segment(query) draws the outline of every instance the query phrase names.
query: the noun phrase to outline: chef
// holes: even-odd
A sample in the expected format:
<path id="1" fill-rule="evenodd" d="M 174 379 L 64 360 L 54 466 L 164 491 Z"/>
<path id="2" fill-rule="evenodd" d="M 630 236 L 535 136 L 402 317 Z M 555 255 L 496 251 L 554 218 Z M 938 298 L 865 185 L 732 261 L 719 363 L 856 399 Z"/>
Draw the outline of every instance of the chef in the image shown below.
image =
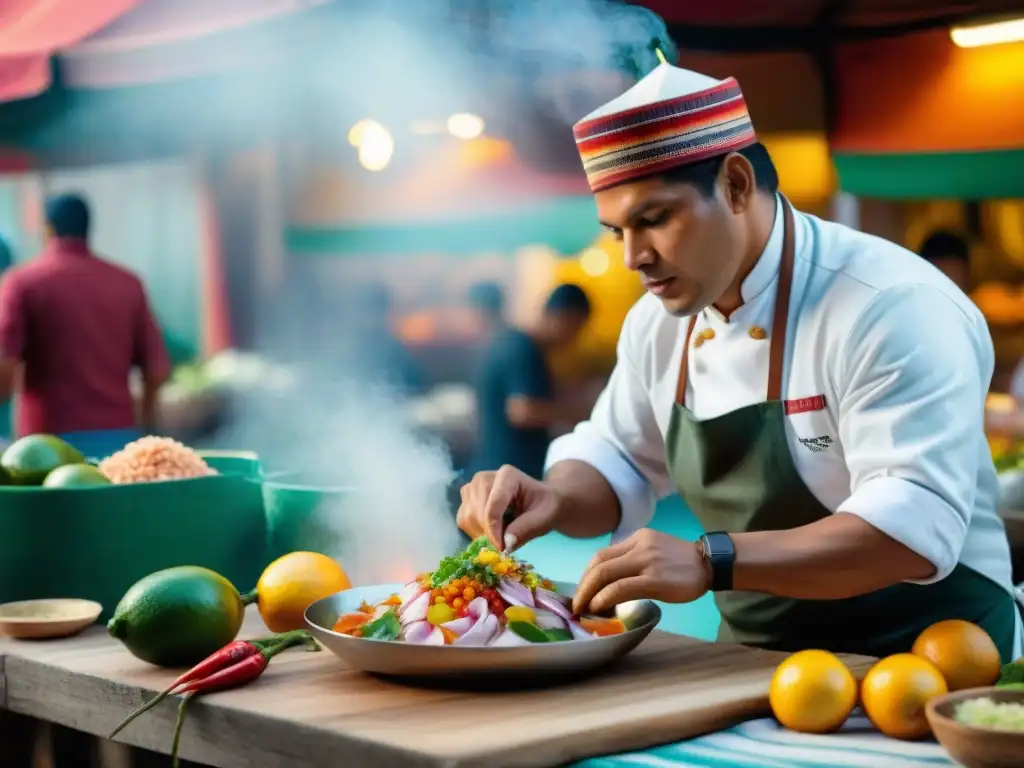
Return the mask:
<path id="1" fill-rule="evenodd" d="M 996 477 L 983 431 L 983 409 L 995 356 L 985 320 L 970 300 L 936 268 L 895 244 L 798 212 L 779 194 L 776 168 L 756 136 L 738 82 L 714 79 L 663 63 L 634 87 L 580 121 L 573 129 L 603 225 L 623 240 L 626 265 L 637 272 L 648 292 L 630 312 L 621 331 L 615 369 L 590 418 L 550 446 L 544 480 L 533 480 L 512 466 L 478 474 L 461 490 L 460 525 L 470 536 L 484 534 L 511 550 L 551 530 L 579 538 L 613 533 L 612 545 L 597 554 L 580 581 L 573 609 L 597 613 L 639 597 L 683 604 L 712 591 L 723 619 L 719 639 L 779 650 L 818 648 L 878 655 L 909 651 L 917 634 L 936 621 L 959 617 L 987 629 L 1006 661 L 1021 655 L 1021 619 L 1013 598 L 1008 541 L 996 509 Z M 708 532 L 694 543 L 648 529 L 656 500 L 677 490 Z"/>

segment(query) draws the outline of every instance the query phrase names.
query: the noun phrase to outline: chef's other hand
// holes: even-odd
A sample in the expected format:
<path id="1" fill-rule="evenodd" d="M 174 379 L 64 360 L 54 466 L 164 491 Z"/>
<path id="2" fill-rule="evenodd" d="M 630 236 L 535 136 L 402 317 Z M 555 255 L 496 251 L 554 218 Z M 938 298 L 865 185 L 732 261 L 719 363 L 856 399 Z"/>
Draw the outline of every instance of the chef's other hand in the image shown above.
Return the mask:
<path id="1" fill-rule="evenodd" d="M 673 603 L 686 603 L 697 599 L 707 592 L 711 583 L 710 567 L 694 542 L 685 541 L 651 529 L 641 529 L 623 541 L 598 552 L 587 568 L 577 588 L 573 602 L 574 614 L 600 614 L 612 609 L 619 604 L 638 599 L 650 599 Z"/>
<path id="2" fill-rule="evenodd" d="M 511 551 L 531 540 L 553 530 L 558 510 L 558 496 L 550 487 L 507 464 L 497 471 L 478 472 L 461 490 L 461 504 L 457 514 L 457 525 L 472 539 L 485 534 L 496 548 Z M 503 519 L 507 510 L 511 510 L 514 520 L 503 528 Z"/>

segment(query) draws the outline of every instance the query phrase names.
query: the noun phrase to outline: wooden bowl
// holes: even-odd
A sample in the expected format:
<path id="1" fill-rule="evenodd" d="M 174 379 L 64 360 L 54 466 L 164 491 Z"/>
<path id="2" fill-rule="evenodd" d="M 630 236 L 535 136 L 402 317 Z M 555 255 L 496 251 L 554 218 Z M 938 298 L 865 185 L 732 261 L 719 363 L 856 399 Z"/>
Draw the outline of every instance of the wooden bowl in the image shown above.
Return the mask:
<path id="1" fill-rule="evenodd" d="M 935 737 L 953 758 L 967 768 L 1018 768 L 1024 764 L 1024 731 L 1004 731 L 969 725 L 954 720 L 954 710 L 960 702 L 978 698 L 989 698 L 996 702 L 1012 702 L 1024 704 L 1024 691 L 986 687 L 958 691 L 933 699 L 926 706 L 926 716 Z"/>
<path id="2" fill-rule="evenodd" d="M 0 632 L 15 639 L 42 639 L 68 637 L 78 633 L 94 623 L 102 612 L 102 606 L 97 602 L 81 599 L 40 599 L 5 603 L 0 606 Z"/>

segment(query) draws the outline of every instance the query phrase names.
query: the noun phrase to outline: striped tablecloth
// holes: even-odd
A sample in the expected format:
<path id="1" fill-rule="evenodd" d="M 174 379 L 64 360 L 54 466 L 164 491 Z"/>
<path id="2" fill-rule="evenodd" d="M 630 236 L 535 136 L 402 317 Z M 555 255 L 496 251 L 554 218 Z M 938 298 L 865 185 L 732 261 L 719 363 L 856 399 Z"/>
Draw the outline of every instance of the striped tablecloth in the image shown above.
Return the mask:
<path id="1" fill-rule="evenodd" d="M 783 728 L 772 718 L 754 720 L 725 731 L 645 751 L 595 758 L 577 764 L 576 768 L 681 768 L 685 766 L 699 768 L 938 768 L 957 765 L 935 741 L 904 742 L 886 738 L 873 729 L 863 716 L 854 715 L 839 733 L 823 736 L 800 734 Z"/>

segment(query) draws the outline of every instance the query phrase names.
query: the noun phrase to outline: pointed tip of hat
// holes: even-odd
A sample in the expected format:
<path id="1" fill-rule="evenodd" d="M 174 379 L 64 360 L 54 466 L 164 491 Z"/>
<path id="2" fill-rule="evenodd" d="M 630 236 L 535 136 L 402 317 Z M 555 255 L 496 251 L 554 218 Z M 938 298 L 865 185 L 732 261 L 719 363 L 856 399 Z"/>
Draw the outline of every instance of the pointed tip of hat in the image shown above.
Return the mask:
<path id="1" fill-rule="evenodd" d="M 719 85 L 722 81 L 700 73 L 678 67 L 667 61 L 663 61 L 625 92 L 586 115 L 577 124 L 598 118 L 667 100 L 681 97 L 707 90 Z"/>

